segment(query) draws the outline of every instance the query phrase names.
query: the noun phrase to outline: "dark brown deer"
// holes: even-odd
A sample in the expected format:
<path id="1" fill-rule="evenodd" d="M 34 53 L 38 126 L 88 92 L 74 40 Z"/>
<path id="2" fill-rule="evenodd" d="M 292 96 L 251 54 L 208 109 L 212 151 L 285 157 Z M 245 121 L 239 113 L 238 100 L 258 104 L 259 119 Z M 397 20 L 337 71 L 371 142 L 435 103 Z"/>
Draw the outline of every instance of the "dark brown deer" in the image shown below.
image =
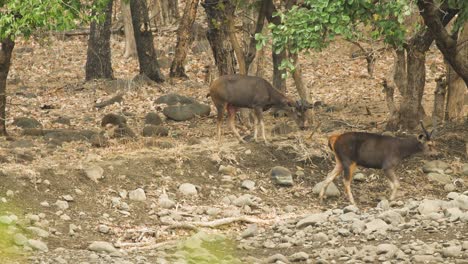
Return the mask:
<path id="1" fill-rule="evenodd" d="M 293 118 L 301 129 L 305 129 L 306 125 L 306 120 L 305 111 L 311 107 L 307 104 L 295 102 L 273 87 L 269 82 L 262 78 L 253 76 L 237 75 L 224 75 L 212 82 L 208 96 L 211 96 L 213 102 L 217 110 L 217 132 L 218 142 L 221 138 L 221 125 L 224 115 L 225 108 L 228 113 L 228 121 L 231 129 L 240 142 L 245 142 L 239 134 L 235 126 L 235 116 L 238 108 L 249 108 L 254 110 L 254 140 L 257 141 L 257 125 L 260 124 L 263 140 L 267 143 L 263 121 L 262 112 L 267 110 L 273 106 L 287 110 L 289 116 Z"/>
<path id="2" fill-rule="evenodd" d="M 334 152 L 336 163 L 335 168 L 330 172 L 325 180 L 319 195 L 320 202 L 322 202 L 325 190 L 332 181 L 344 170 L 343 182 L 345 190 L 350 202 L 355 205 L 355 202 L 351 190 L 351 183 L 354 171 L 357 165 L 368 168 L 382 169 L 389 181 L 389 184 L 392 190 L 390 200 L 395 198 L 399 184 L 398 178 L 395 174 L 394 168 L 405 158 L 417 153 L 422 152 L 427 155 L 436 155 L 435 144 L 431 139 L 434 129 L 430 134 L 425 128 L 421 120 L 421 126 L 423 130 L 424 134 L 420 134 L 418 137 L 402 138 L 362 132 L 351 132 L 330 136 L 328 142 L 330 149 Z"/>

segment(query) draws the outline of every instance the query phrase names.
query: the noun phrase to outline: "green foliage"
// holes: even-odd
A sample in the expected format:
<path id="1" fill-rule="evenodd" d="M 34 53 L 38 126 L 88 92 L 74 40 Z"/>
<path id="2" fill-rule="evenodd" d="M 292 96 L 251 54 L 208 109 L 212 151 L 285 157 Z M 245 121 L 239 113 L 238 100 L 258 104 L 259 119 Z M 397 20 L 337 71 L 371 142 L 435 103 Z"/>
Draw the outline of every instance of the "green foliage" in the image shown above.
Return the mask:
<path id="1" fill-rule="evenodd" d="M 457 9 L 461 11 L 459 11 L 454 24 L 453 31 L 459 31 L 463 26 L 466 21 L 468 21 L 468 1 L 464 0 L 448 0 L 448 6 L 453 9 Z"/>
<path id="2" fill-rule="evenodd" d="M 411 13 L 408 0 L 397 0 L 393 1 L 381 0 L 377 1 L 371 0 L 305 0 L 302 7 L 295 6 L 290 10 L 276 14 L 281 17 L 282 24 L 278 25 L 269 25 L 272 33 L 273 47 L 275 52 L 279 52 L 286 48 L 293 53 L 311 49 L 319 51 L 324 48 L 334 39 L 339 35 L 349 39 L 359 39 L 363 33 L 362 31 L 370 31 L 370 36 L 375 39 L 383 38 L 385 42 L 399 47 L 403 43 L 406 30 L 403 24 L 405 16 L 407 16 Z"/>
<path id="3" fill-rule="evenodd" d="M 78 0 L 49 0 L 45 1 L 41 0 L 0 0 L 0 39 L 9 38 L 13 39 L 21 35 L 27 37 L 31 36 L 36 30 L 50 30 L 61 31 L 71 29 L 75 27 L 81 22 L 88 22 L 99 17 L 89 14 L 99 14 L 99 11 L 103 9 L 109 0 L 97 0 L 88 5 L 83 3 Z"/>

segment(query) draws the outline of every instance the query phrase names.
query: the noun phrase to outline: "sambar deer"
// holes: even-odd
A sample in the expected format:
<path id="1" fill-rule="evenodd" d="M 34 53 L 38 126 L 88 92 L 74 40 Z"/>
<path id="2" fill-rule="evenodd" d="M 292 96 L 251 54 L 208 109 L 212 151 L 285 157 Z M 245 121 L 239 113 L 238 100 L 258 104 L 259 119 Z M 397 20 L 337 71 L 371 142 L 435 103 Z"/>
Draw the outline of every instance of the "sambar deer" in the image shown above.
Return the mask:
<path id="1" fill-rule="evenodd" d="M 273 87 L 269 82 L 262 78 L 255 76 L 235 75 L 225 75 L 220 77 L 212 82 L 209 93 L 207 97 L 211 96 L 213 102 L 217 110 L 217 132 L 218 142 L 221 138 L 221 125 L 224 115 L 225 108 L 228 113 L 228 121 L 231 129 L 240 142 L 245 142 L 238 132 L 235 126 L 235 116 L 238 108 L 249 108 L 254 110 L 254 140 L 257 141 L 257 125 L 260 124 L 263 140 L 267 143 L 263 119 L 262 112 L 267 110 L 273 106 L 285 109 L 288 115 L 293 118 L 301 129 L 305 129 L 307 120 L 305 112 L 311 106 L 306 103 L 295 102 L 278 90 Z"/>
<path id="2" fill-rule="evenodd" d="M 351 183 L 356 166 L 360 166 L 368 168 L 382 169 L 389 181 L 389 184 L 392 190 L 390 200 L 394 199 L 396 195 L 398 187 L 400 186 L 398 178 L 395 174 L 394 168 L 405 158 L 422 151 L 425 155 L 436 155 L 435 144 L 431 138 L 434 131 L 433 129 L 430 134 L 425 128 L 421 120 L 420 123 L 424 133 L 417 137 L 403 138 L 375 134 L 362 132 L 349 132 L 337 135 L 333 135 L 329 137 L 328 144 L 330 148 L 334 153 L 336 162 L 335 168 L 330 172 L 324 182 L 319 194 L 320 203 L 322 202 L 325 190 L 332 181 L 344 170 L 343 182 L 345 190 L 350 202 L 355 205 L 355 202 L 351 190 Z"/>

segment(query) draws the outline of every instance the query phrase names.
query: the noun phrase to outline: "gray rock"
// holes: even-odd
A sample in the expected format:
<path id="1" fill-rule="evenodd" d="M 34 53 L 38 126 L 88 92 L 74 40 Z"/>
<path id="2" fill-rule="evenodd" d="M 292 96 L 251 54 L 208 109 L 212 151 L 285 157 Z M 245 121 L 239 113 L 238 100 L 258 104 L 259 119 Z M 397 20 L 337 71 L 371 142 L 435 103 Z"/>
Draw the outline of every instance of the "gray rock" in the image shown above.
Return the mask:
<path id="1" fill-rule="evenodd" d="M 142 188 L 138 188 L 134 190 L 129 192 L 129 199 L 132 201 L 144 201 L 146 200 L 146 196 L 145 192 Z"/>
<path id="2" fill-rule="evenodd" d="M 449 183 L 444 185 L 444 190 L 447 192 L 452 192 L 456 190 L 456 186 L 452 183 Z"/>
<path id="3" fill-rule="evenodd" d="M 40 240 L 29 239 L 27 243 L 28 246 L 35 250 L 40 251 L 47 252 L 48 250 L 47 244 L 43 242 Z"/>
<path id="4" fill-rule="evenodd" d="M 253 190 L 255 187 L 255 182 L 250 180 L 244 180 L 242 183 L 241 187 L 249 190 Z"/>
<path id="5" fill-rule="evenodd" d="M 347 237 L 351 235 L 350 231 L 348 229 L 344 228 L 339 228 L 337 231 L 337 232 L 340 236 Z"/>
<path id="6" fill-rule="evenodd" d="M 324 213 L 320 213 L 312 214 L 306 217 L 301 220 L 296 224 L 296 228 L 301 228 L 299 229 L 306 227 L 310 225 L 316 225 L 321 224 L 327 222 L 330 213 L 326 212 L 322 212 Z"/>
<path id="7" fill-rule="evenodd" d="M 330 239 L 329 238 L 325 233 L 321 232 L 317 233 L 312 235 L 312 241 L 322 242 L 326 242 Z"/>
<path id="8" fill-rule="evenodd" d="M 174 93 L 170 93 L 166 95 L 164 95 L 155 100 L 155 104 L 165 104 L 170 105 L 183 104 L 191 104 L 195 102 L 196 102 L 196 100 L 192 98 L 184 96 Z"/>
<path id="9" fill-rule="evenodd" d="M 19 246 L 23 246 L 24 245 L 28 242 L 28 238 L 27 237 L 20 233 L 16 233 L 13 237 L 13 241 L 15 245 Z"/>
<path id="10" fill-rule="evenodd" d="M 164 136 L 168 136 L 169 134 L 169 129 L 165 127 L 158 125 L 148 125 L 143 128 L 142 135 L 145 137 L 151 137 Z"/>
<path id="11" fill-rule="evenodd" d="M 24 129 L 33 128 L 41 128 L 42 126 L 40 122 L 33 118 L 24 117 L 14 118 L 13 125 L 20 127 Z"/>
<path id="12" fill-rule="evenodd" d="M 464 163 L 466 164 L 463 164 L 461 171 L 462 175 L 464 176 L 468 176 L 468 163 Z"/>
<path id="13" fill-rule="evenodd" d="M 366 179 L 366 175 L 362 173 L 359 172 L 357 173 L 353 176 L 353 180 L 359 182 L 364 182 Z"/>
<path id="14" fill-rule="evenodd" d="M 161 118 L 158 114 L 154 112 L 149 112 L 145 117 L 145 124 L 148 125 L 153 125 L 157 126 L 162 124 L 163 122 Z"/>
<path id="15" fill-rule="evenodd" d="M 208 116 L 210 112 L 210 106 L 198 103 L 191 103 L 193 104 L 181 105 L 176 105 L 165 107 L 163 110 L 163 114 L 169 119 L 176 121 L 184 121 L 189 120 L 195 117 L 196 116 Z"/>
<path id="16" fill-rule="evenodd" d="M 96 242 L 92 242 L 89 246 L 88 249 L 91 251 L 97 252 L 112 253 L 117 251 L 113 245 L 113 244 L 108 242 L 102 241 L 94 241 Z"/>
<path id="17" fill-rule="evenodd" d="M 214 216 L 218 215 L 221 211 L 221 209 L 213 207 L 210 207 L 212 208 L 208 208 L 206 211 L 206 215 L 207 214 L 211 216 Z"/>
<path id="18" fill-rule="evenodd" d="M 170 199 L 169 198 L 166 194 L 164 194 L 159 197 L 159 201 L 158 203 L 161 207 L 166 209 L 170 209 L 175 207 L 176 203 Z"/>
<path id="19" fill-rule="evenodd" d="M 69 205 L 67 201 L 57 200 L 55 204 L 56 205 L 58 209 L 63 210 L 61 211 L 68 209 L 69 207 Z"/>
<path id="20" fill-rule="evenodd" d="M 340 192 L 336 186 L 333 182 L 331 182 L 325 191 L 325 194 L 323 194 L 327 197 L 336 197 L 340 196 Z M 314 186 L 312 191 L 313 193 L 318 195 L 324 183 L 323 181 L 318 183 Z"/>
<path id="21" fill-rule="evenodd" d="M 381 219 L 375 219 L 365 224 L 366 229 L 365 229 L 364 233 L 369 234 L 370 234 L 373 232 L 386 232 L 389 227 L 389 226 L 386 222 Z"/>
<path id="22" fill-rule="evenodd" d="M 292 174 L 289 169 L 286 168 L 281 166 L 276 166 L 271 169 L 270 173 L 272 181 L 276 184 L 282 186 L 291 186 L 293 185 L 293 181 Z"/>
<path id="23" fill-rule="evenodd" d="M 49 237 L 49 232 L 46 231 L 38 227 L 27 227 L 27 230 L 31 231 L 31 232 L 37 236 L 43 238 L 45 238 Z"/>
<path id="24" fill-rule="evenodd" d="M 359 217 L 356 213 L 352 212 L 348 212 L 348 213 L 343 214 L 339 216 L 339 219 L 344 222 L 350 222 L 356 219 L 359 219 Z"/>
<path id="25" fill-rule="evenodd" d="M 355 220 L 354 220 L 351 226 L 351 231 L 355 234 L 359 234 L 363 232 L 365 230 L 366 226 L 365 222 L 357 219 Z"/>
<path id="26" fill-rule="evenodd" d="M 449 218 L 449 221 L 454 222 L 452 221 L 456 221 L 462 218 L 463 218 L 464 214 L 458 207 L 453 207 L 455 208 L 448 208 L 444 210 L 444 213 L 447 218 Z"/>
<path id="27" fill-rule="evenodd" d="M 432 213 L 437 212 L 441 210 L 441 201 L 439 200 L 430 200 L 426 199 L 422 201 L 418 207 L 418 212 L 422 215 L 427 215 Z"/>
<path id="28" fill-rule="evenodd" d="M 112 113 L 109 113 L 104 116 L 101 121 L 101 127 L 104 127 L 109 124 L 115 126 L 119 127 L 126 126 L 127 122 L 126 118 L 124 116 Z"/>
<path id="29" fill-rule="evenodd" d="M 357 206 L 353 205 L 349 205 L 347 206 L 343 209 L 344 213 L 352 212 L 357 213 L 359 212 L 359 208 Z"/>
<path id="30" fill-rule="evenodd" d="M 384 254 L 386 259 L 390 259 L 394 258 L 398 251 L 398 247 L 392 244 L 388 244 L 387 243 L 383 244 L 379 244 L 377 247 L 376 253 L 379 255 L 380 255 Z"/>
<path id="31" fill-rule="evenodd" d="M 289 263 L 289 260 L 283 255 L 278 253 L 265 259 L 265 263 Z"/>
<path id="32" fill-rule="evenodd" d="M 440 173 L 431 172 L 427 174 L 428 179 L 433 182 L 435 182 L 441 184 L 448 184 L 452 182 L 452 179 L 450 175 L 448 175 Z"/>
<path id="33" fill-rule="evenodd" d="M 455 258 L 460 256 L 462 251 L 462 246 L 453 245 L 455 246 L 451 246 L 443 248 L 442 252 L 442 256 L 447 258 L 448 257 L 453 257 Z"/>
<path id="34" fill-rule="evenodd" d="M 70 195 L 63 195 L 62 197 L 65 201 L 70 202 L 74 201 L 74 198 Z"/>
<path id="35" fill-rule="evenodd" d="M 220 165 L 218 171 L 220 174 L 234 176 L 237 174 L 236 169 L 236 168 L 230 165 L 224 166 L 225 165 Z"/>
<path id="36" fill-rule="evenodd" d="M 289 256 L 289 260 L 292 262 L 296 262 L 305 261 L 309 259 L 309 254 L 306 253 L 301 251 L 293 254 Z"/>
<path id="37" fill-rule="evenodd" d="M 434 263 L 434 264 L 443 262 L 443 260 L 441 257 L 437 257 L 432 255 L 414 255 L 411 259 L 411 263 L 423 263 L 425 264 L 430 263 Z"/>
<path id="38" fill-rule="evenodd" d="M 9 225 L 13 223 L 14 222 L 12 218 L 11 217 L 7 215 L 2 215 L 4 216 L 0 216 L 0 224 Z"/>
<path id="39" fill-rule="evenodd" d="M 98 183 L 98 180 L 103 178 L 104 169 L 97 165 L 91 165 L 89 166 L 88 166 L 83 169 L 85 174 L 88 178 L 96 183 Z"/>
<path id="40" fill-rule="evenodd" d="M 386 199 L 381 200 L 377 205 L 377 208 L 379 208 L 385 211 L 385 210 L 389 210 L 390 208 L 390 204 L 388 200 Z"/>
<path id="41" fill-rule="evenodd" d="M 258 228 L 257 224 L 250 224 L 252 225 L 248 225 L 246 229 L 241 233 L 241 237 L 244 238 L 246 238 L 254 236 L 258 233 Z"/>
<path id="42" fill-rule="evenodd" d="M 423 172 L 428 173 L 433 172 L 440 173 L 444 173 L 445 170 L 449 168 L 449 166 L 446 162 L 438 160 L 432 160 L 434 161 L 429 161 L 424 164 L 422 170 L 423 168 Z"/>
<path id="43" fill-rule="evenodd" d="M 110 228 L 106 225 L 102 224 L 98 226 L 98 230 L 100 233 L 107 234 L 110 232 Z"/>
<path id="44" fill-rule="evenodd" d="M 404 222 L 404 220 L 400 213 L 397 212 L 393 210 L 388 210 L 390 211 L 386 211 L 378 215 L 378 219 L 379 218 L 383 220 L 387 223 L 396 226 L 403 222 Z"/>
<path id="45" fill-rule="evenodd" d="M 254 204 L 252 198 L 252 196 L 248 194 L 241 195 L 243 196 L 238 197 L 232 201 L 232 204 L 239 207 L 243 207 L 247 205 L 249 206 Z"/>
<path id="46" fill-rule="evenodd" d="M 197 193 L 198 193 L 196 188 L 195 185 L 188 183 L 184 183 L 179 186 L 179 192 L 183 194 L 184 195 L 188 196 L 197 195 Z"/>

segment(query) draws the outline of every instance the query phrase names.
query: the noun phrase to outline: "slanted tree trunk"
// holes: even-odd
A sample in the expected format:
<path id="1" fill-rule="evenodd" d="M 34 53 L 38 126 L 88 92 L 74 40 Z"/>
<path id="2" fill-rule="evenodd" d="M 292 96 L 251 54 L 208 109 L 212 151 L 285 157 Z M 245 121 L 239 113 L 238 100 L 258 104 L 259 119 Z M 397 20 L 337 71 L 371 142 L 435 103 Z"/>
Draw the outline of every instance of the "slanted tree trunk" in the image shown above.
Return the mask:
<path id="1" fill-rule="evenodd" d="M 177 41 L 174 59 L 171 65 L 170 72 L 170 77 L 187 77 L 186 72 L 185 74 L 184 64 L 187 54 L 191 40 L 191 36 L 192 34 L 191 30 L 196 17 L 199 0 L 187 0 L 183 17 L 179 26 L 177 36 Z"/>
<path id="2" fill-rule="evenodd" d="M 125 36 L 125 48 L 124 57 L 127 58 L 133 57 L 137 57 L 137 52 L 135 39 L 133 26 L 132 21 L 130 6 L 130 4 L 125 0 L 121 0 L 121 10 L 123 19 Z"/>
<path id="3" fill-rule="evenodd" d="M 235 64 L 234 51 L 228 36 L 228 24 L 226 23 L 227 19 L 226 15 L 224 11 L 227 8 L 226 5 L 231 5 L 230 1 L 222 0 L 205 0 L 202 4 L 206 12 L 208 25 L 207 37 L 210 44 L 218 71 L 220 75 L 235 74 Z"/>
<path id="4" fill-rule="evenodd" d="M 259 11 L 258 9 L 258 14 L 254 32 L 249 31 L 249 37 L 248 46 L 246 50 L 245 60 L 246 64 L 246 68 L 249 69 L 250 66 L 253 61 L 256 57 L 256 45 L 255 34 L 262 32 L 262 31 L 264 27 L 266 14 L 266 10 L 269 3 L 267 2 L 270 0 L 262 0 L 261 3 Z M 263 58 L 260 59 L 263 60 Z M 258 72 L 258 67 L 257 70 Z"/>
<path id="5" fill-rule="evenodd" d="M 467 92 L 467 85 L 463 80 L 454 70 L 448 63 L 447 66 L 447 82 L 448 86 L 447 97 L 446 120 L 454 120 L 463 117 L 466 113 L 463 112 L 465 95 Z M 458 56 L 464 59 L 464 64 L 468 66 L 468 21 L 464 26 L 464 27 L 458 38 L 458 43 L 460 43 L 457 49 L 457 56 Z"/>
<path id="6" fill-rule="evenodd" d="M 457 51 L 458 42 L 457 39 L 457 35 L 451 36 L 445 27 L 444 19 L 448 16 L 454 16 L 464 8 L 456 9 L 449 9 L 448 1 L 444 1 L 440 4 L 436 3 L 432 0 L 418 0 L 417 2 L 421 16 L 423 17 L 425 25 L 427 26 L 432 33 L 436 41 L 437 46 L 453 69 L 465 82 L 466 87 L 468 87 L 468 65 L 466 62 L 466 55 L 465 57 Z M 462 16 L 466 16 L 466 12 L 465 14 L 459 14 Z"/>
<path id="7" fill-rule="evenodd" d="M 91 24 L 90 31 L 90 35 L 88 40 L 87 59 L 85 70 L 85 77 L 86 81 L 97 79 L 113 79 L 113 73 L 111 59 L 110 39 L 111 31 L 110 32 L 113 1 L 111 0 L 108 3 L 104 11 L 105 13 L 105 20 L 101 23 L 94 21 Z"/>
<path id="8" fill-rule="evenodd" d="M 0 44 L 0 136 L 7 136 L 6 125 L 6 83 L 11 63 L 11 57 L 15 44 L 16 43 L 9 38 L 1 40 Z"/>
<path id="9" fill-rule="evenodd" d="M 152 0 L 151 10 L 151 14 L 152 20 L 156 26 L 170 24 L 179 19 L 180 16 L 178 10 L 178 0 L 154 0 L 153 2 Z"/>
<path id="10" fill-rule="evenodd" d="M 164 77 L 161 72 L 159 65 L 157 61 L 157 57 L 154 46 L 153 41 L 153 36 L 151 31 L 149 27 L 149 21 L 148 10 L 146 4 L 146 0 L 132 0 L 130 3 L 135 39 L 137 45 L 137 49 L 140 69 L 140 74 L 144 74 L 152 80 L 159 83 L 164 82 Z"/>
<path id="11" fill-rule="evenodd" d="M 228 35 L 235 54 L 236 56 L 237 62 L 239 66 L 239 70 L 240 74 L 245 75 L 247 75 L 247 71 L 244 54 L 241 46 L 238 40 L 235 29 L 235 6 L 231 4 L 227 5 L 226 6 L 225 11 L 227 19 L 227 25 Z"/>

